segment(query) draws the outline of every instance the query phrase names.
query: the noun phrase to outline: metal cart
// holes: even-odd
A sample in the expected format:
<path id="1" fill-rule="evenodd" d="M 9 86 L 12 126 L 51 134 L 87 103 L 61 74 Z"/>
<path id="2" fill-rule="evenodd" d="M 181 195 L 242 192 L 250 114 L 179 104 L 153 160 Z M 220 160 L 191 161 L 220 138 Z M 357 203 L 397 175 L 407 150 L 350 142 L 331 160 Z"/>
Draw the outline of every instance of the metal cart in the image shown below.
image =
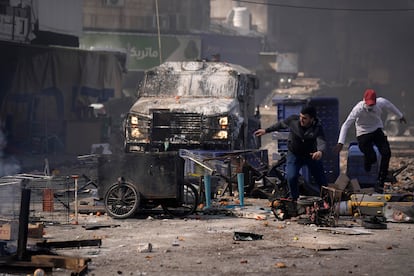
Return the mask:
<path id="1" fill-rule="evenodd" d="M 102 156 L 98 158 L 98 194 L 103 197 L 105 208 L 108 214 L 115 218 L 126 218 L 131 216 L 141 209 L 151 209 L 161 206 L 166 213 L 176 217 L 183 217 L 191 214 L 196 210 L 198 202 L 198 195 L 197 190 L 192 184 L 188 183 L 184 180 L 184 160 L 179 156 L 178 152 L 148 152 L 146 153 L 126 153 L 121 156 Z"/>

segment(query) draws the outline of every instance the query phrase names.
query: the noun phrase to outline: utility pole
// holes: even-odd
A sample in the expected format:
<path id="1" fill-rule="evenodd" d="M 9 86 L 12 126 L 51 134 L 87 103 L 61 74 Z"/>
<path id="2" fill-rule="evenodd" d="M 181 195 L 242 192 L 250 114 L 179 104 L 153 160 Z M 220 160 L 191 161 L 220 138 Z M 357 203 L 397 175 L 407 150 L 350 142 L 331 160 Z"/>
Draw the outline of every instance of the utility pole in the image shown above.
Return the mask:
<path id="1" fill-rule="evenodd" d="M 156 14 L 157 25 L 158 39 L 158 45 L 159 59 L 161 65 L 162 63 L 162 58 L 161 45 L 160 28 L 159 15 L 158 4 L 158 0 L 155 0 Z"/>

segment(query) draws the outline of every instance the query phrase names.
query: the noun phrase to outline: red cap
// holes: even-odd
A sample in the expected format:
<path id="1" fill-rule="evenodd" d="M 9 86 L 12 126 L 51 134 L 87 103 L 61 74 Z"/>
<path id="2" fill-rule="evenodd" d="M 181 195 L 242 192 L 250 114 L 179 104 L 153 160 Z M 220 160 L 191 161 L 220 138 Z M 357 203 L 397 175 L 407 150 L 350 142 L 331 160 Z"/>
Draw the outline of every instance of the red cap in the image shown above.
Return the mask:
<path id="1" fill-rule="evenodd" d="M 367 105 L 375 105 L 376 103 L 376 92 L 372 89 L 366 89 L 364 95 L 364 100 Z"/>

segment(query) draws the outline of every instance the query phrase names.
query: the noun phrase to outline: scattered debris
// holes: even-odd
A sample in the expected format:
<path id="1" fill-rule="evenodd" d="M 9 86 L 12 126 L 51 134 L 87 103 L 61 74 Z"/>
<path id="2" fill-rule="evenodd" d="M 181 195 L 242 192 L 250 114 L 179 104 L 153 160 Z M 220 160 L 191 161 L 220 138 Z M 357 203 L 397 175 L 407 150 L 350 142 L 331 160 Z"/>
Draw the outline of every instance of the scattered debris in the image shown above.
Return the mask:
<path id="1" fill-rule="evenodd" d="M 271 213 L 271 211 L 263 208 L 257 209 L 259 208 L 252 208 L 244 207 L 242 208 L 234 208 L 232 211 L 235 216 L 243 218 L 247 218 L 259 220 L 267 220 L 269 217 Z"/>
<path id="2" fill-rule="evenodd" d="M 275 267 L 280 268 L 286 268 L 287 267 L 285 263 L 281 262 L 277 262 L 275 265 Z"/>
<path id="3" fill-rule="evenodd" d="M 348 250 L 351 248 L 343 245 L 321 244 L 309 243 L 305 243 L 299 242 L 301 243 L 295 243 L 291 244 L 292 246 L 297 247 L 315 250 L 316 251 L 329 251 L 344 250 Z"/>
<path id="4" fill-rule="evenodd" d="M 118 227 L 121 225 L 119 224 L 90 224 L 86 225 L 81 226 L 86 230 L 96 230 L 102 228 L 111 228 Z"/>
<path id="5" fill-rule="evenodd" d="M 2 272 L 11 272 L 9 273 L 22 272 L 30 273 L 33 271 L 38 271 L 38 275 L 42 275 L 40 270 L 43 270 L 45 272 L 51 272 L 55 268 L 59 268 L 66 269 L 71 271 L 71 275 L 79 275 L 87 271 L 87 265 L 91 260 L 88 258 L 80 258 L 64 256 L 50 255 L 34 255 L 28 260 L 17 260 L 11 259 L 6 263 L 2 265 Z"/>
<path id="6" fill-rule="evenodd" d="M 371 229 L 387 229 L 387 225 L 385 222 L 385 218 L 381 217 L 383 218 L 381 219 L 375 216 L 371 216 L 373 217 L 368 217 L 364 219 L 363 219 L 361 224 L 364 228 Z"/>
<path id="7" fill-rule="evenodd" d="M 372 232 L 362 229 L 358 228 L 354 228 L 336 227 L 319 227 L 315 229 L 317 230 L 315 231 L 325 231 L 334 234 L 354 235 L 368 235 L 372 234 Z"/>
<path id="8" fill-rule="evenodd" d="M 263 235 L 253 233 L 243 232 L 234 232 L 234 234 L 233 239 L 236 241 L 246 241 L 259 240 L 263 239 Z"/>
<path id="9" fill-rule="evenodd" d="M 387 221 L 390 222 L 414 222 L 414 202 L 389 202 L 384 209 L 384 215 Z"/>
<path id="10" fill-rule="evenodd" d="M 147 253 L 152 252 L 152 248 L 153 248 L 151 243 L 141 243 L 139 244 L 138 245 L 138 252 L 141 253 Z"/>

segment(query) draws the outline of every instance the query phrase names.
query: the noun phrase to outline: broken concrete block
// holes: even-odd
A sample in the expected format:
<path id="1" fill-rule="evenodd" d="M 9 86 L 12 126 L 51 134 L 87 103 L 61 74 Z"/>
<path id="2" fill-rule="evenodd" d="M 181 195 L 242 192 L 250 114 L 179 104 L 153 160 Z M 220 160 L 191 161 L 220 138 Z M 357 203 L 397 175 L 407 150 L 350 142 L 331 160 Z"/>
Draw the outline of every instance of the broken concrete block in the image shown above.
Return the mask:
<path id="1" fill-rule="evenodd" d="M 142 243 L 138 244 L 138 252 L 143 253 L 147 253 L 152 252 L 152 244 L 150 243 Z"/>

